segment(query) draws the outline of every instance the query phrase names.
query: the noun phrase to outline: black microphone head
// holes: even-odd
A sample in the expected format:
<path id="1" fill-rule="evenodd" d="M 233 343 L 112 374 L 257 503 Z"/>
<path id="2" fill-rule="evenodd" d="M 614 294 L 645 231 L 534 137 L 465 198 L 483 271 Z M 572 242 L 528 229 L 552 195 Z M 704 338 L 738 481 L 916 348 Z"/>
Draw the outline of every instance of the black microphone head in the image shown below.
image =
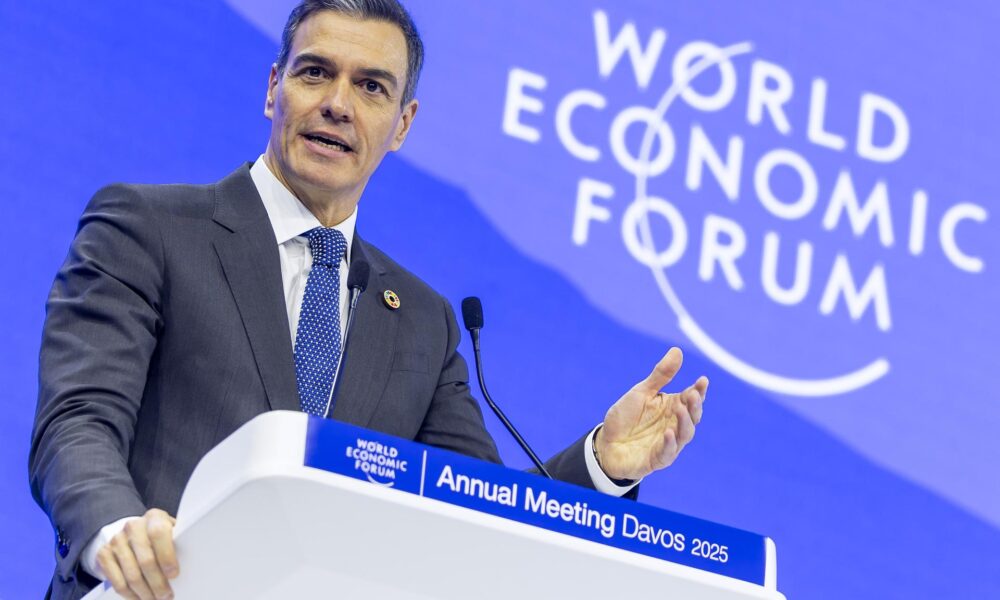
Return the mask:
<path id="1" fill-rule="evenodd" d="M 370 266 L 368 262 L 359 258 L 351 262 L 347 282 L 347 286 L 349 290 L 358 289 L 360 294 L 366 290 L 368 284 L 370 272 Z"/>
<path id="2" fill-rule="evenodd" d="M 482 304 L 479 298 L 474 296 L 463 299 L 461 307 L 464 322 L 466 329 L 471 330 L 479 329 L 483 327 L 484 323 Z"/>

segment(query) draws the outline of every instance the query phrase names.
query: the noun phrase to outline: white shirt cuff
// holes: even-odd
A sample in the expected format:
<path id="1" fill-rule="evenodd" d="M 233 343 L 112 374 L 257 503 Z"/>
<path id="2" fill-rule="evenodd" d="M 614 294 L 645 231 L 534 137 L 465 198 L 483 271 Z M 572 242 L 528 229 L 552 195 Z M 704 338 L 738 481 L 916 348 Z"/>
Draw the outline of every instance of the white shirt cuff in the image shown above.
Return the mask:
<path id="1" fill-rule="evenodd" d="M 118 520 L 101 528 L 90 541 L 84 549 L 81 555 L 81 566 L 89 573 L 103 582 L 106 578 L 97 559 L 97 555 L 101 548 L 110 542 L 113 537 L 123 530 L 127 522 L 136 519 L 143 518 L 140 516 L 130 516 Z"/>
<path id="2" fill-rule="evenodd" d="M 620 497 L 627 493 L 640 482 L 638 481 L 626 486 L 620 486 L 610 479 L 597 462 L 594 451 L 594 441 L 597 430 L 603 423 L 595 427 L 587 437 L 585 441 L 585 459 L 587 468 L 596 490 L 609 495 Z"/>

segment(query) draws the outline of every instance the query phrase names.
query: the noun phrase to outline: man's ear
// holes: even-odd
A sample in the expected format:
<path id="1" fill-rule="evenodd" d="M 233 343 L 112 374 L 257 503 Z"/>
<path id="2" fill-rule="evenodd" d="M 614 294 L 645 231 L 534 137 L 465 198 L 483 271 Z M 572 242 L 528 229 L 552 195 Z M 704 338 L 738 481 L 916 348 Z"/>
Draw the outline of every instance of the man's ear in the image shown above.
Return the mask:
<path id="1" fill-rule="evenodd" d="M 280 76 L 280 74 L 276 62 L 271 68 L 268 81 L 265 104 L 264 110 L 264 114 L 269 120 L 273 118 L 276 93 L 276 89 Z"/>
<path id="2" fill-rule="evenodd" d="M 412 99 L 403 109 L 391 147 L 391 151 L 396 151 L 401 147 L 407 136 L 418 109 L 419 104 L 416 99 Z"/>

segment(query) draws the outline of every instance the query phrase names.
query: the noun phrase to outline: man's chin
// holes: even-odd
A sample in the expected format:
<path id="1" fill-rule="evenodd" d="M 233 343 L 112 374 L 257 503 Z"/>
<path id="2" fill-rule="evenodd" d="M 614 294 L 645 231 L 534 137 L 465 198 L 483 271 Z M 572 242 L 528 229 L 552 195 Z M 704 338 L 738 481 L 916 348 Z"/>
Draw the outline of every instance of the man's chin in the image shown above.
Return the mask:
<path id="1" fill-rule="evenodd" d="M 293 192 L 301 200 L 305 199 L 301 196 L 325 202 L 336 201 L 355 201 L 356 190 L 358 189 L 356 182 L 346 180 L 342 177 L 332 177 L 330 173 L 322 173 L 306 172 L 293 185 Z"/>

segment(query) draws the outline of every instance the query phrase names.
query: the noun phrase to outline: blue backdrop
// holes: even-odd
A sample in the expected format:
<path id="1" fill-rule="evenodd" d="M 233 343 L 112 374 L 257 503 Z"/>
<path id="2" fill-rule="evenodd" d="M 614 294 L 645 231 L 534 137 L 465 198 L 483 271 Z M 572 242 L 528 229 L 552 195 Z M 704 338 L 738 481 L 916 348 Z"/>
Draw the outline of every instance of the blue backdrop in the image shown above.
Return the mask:
<path id="1" fill-rule="evenodd" d="M 779 549 L 779 587 L 789 598 L 1000 597 L 1000 459 L 998 386 L 992 376 L 1000 286 L 994 273 L 1000 254 L 995 215 L 1000 121 L 995 115 L 998 8 L 992 3 L 836 2 L 572 2 L 413 0 L 409 2 L 429 52 L 415 128 L 402 152 L 387 158 L 362 200 L 359 230 L 454 301 L 472 293 L 484 297 L 487 321 L 483 340 L 493 391 L 541 454 L 550 454 L 601 419 L 605 408 L 673 343 L 685 348 L 684 384 L 705 372 L 712 380 L 704 423 L 679 463 L 643 484 L 643 501 L 773 536 Z M 0 55 L 6 59 L 7 102 L 0 114 L 0 185 L 8 210 L 0 225 L 0 266 L 5 274 L 0 372 L 6 418 L 0 421 L 0 599 L 40 597 L 53 564 L 52 530 L 28 494 L 25 469 L 36 390 L 36 358 L 45 297 L 88 196 L 108 182 L 211 182 L 263 151 L 269 126 L 262 114 L 267 73 L 290 1 L 232 0 L 145 3 L 110 1 L 95 3 L 0 3 Z M 491 416 L 487 420 L 509 465 L 527 464 Z"/>

